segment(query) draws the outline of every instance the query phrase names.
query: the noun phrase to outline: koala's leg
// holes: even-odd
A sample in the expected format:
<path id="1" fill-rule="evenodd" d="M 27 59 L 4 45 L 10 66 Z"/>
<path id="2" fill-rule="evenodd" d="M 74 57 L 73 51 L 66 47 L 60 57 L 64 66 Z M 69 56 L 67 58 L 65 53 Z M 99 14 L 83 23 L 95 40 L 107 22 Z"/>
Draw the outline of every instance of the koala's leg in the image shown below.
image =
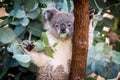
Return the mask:
<path id="1" fill-rule="evenodd" d="M 21 43 L 23 44 L 25 53 L 29 55 L 31 58 L 32 62 L 36 65 L 38 66 L 36 67 L 40 67 L 46 65 L 48 62 L 48 58 L 45 54 L 44 52 L 37 53 L 34 49 L 34 48 L 31 50 L 30 51 L 31 42 L 26 40 Z M 29 49 L 29 50 L 28 51 L 28 49 Z"/>

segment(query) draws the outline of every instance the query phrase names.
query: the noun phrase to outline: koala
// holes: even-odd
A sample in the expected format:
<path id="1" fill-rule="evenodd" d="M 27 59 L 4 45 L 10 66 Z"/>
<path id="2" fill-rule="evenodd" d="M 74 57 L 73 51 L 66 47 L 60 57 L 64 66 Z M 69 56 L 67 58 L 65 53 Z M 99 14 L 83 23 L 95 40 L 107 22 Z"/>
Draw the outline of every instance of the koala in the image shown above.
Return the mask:
<path id="1" fill-rule="evenodd" d="M 46 55 L 44 51 L 38 52 L 40 53 L 35 52 L 34 48 L 30 51 L 29 51 L 25 49 L 25 52 L 29 55 L 30 55 L 31 58 L 33 63 L 37 66 L 38 70 L 37 71 L 37 76 L 36 80 L 67 80 L 69 79 L 70 67 L 71 60 L 72 54 L 72 40 L 74 25 L 74 17 L 72 13 L 68 13 L 60 12 L 59 10 L 55 9 L 50 9 L 52 10 L 48 10 L 44 11 L 43 16 L 44 14 L 44 27 L 46 30 L 46 35 L 48 38 L 49 45 L 52 47 L 52 45 L 56 42 L 58 42 L 57 46 L 56 46 L 54 51 L 53 54 L 53 58 L 50 57 Z M 63 33 L 67 34 L 63 37 L 58 36 L 62 33 Z M 29 43 L 28 41 L 27 43 L 23 41 L 23 44 L 27 46 Z"/>

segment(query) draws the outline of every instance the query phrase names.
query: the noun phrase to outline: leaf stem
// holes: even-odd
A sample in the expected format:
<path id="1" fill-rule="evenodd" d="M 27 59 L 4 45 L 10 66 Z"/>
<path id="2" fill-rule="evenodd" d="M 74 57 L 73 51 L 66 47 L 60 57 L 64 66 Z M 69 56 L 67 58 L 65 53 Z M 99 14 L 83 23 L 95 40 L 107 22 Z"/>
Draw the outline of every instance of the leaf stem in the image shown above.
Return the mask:
<path id="1" fill-rule="evenodd" d="M 99 11 L 100 9 L 100 8 L 97 3 L 96 0 L 94 0 L 95 4 L 98 9 Z"/>
<path id="2" fill-rule="evenodd" d="M 31 39 L 32 33 L 30 31 L 29 35 L 29 39 L 27 40 L 31 41 Z"/>

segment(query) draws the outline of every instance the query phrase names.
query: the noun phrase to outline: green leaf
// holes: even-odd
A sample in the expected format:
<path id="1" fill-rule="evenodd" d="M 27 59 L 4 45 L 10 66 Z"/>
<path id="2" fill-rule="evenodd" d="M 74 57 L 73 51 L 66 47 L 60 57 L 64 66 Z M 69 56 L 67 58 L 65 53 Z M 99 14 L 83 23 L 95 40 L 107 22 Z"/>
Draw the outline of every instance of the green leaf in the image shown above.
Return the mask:
<path id="1" fill-rule="evenodd" d="M 16 26 L 16 27 L 14 31 L 16 35 L 17 36 L 18 36 L 24 32 L 25 31 L 25 27 L 24 27 L 20 25 Z"/>
<path id="2" fill-rule="evenodd" d="M 112 46 L 111 46 L 107 44 L 105 44 L 103 49 L 103 53 L 107 54 L 112 50 Z"/>
<path id="3" fill-rule="evenodd" d="M 40 51 L 44 50 L 45 46 L 43 45 L 45 45 L 43 41 L 39 40 L 38 41 L 33 43 L 35 46 L 35 51 L 39 52 Z"/>
<path id="4" fill-rule="evenodd" d="M 95 65 L 96 63 L 96 71 L 95 72 L 100 75 L 100 76 L 105 78 L 106 79 L 111 79 L 115 78 L 118 74 L 119 70 L 119 65 L 114 63 L 108 63 L 104 61 L 96 61 Z"/>
<path id="5" fill-rule="evenodd" d="M 16 15 L 16 13 L 19 9 L 21 4 L 21 0 L 14 0 L 14 13 L 15 11 L 14 15 Z"/>
<path id="6" fill-rule="evenodd" d="M 14 19 L 14 21 L 11 21 L 10 24 L 15 25 L 20 25 L 20 23 L 21 19 Z"/>
<path id="7" fill-rule="evenodd" d="M 95 78 L 91 77 L 87 77 L 86 80 L 97 80 Z"/>
<path id="8" fill-rule="evenodd" d="M 38 37 L 40 37 L 40 35 L 43 30 L 43 28 L 39 21 L 34 21 L 30 22 L 30 24 L 28 26 L 28 31 L 34 35 Z"/>
<path id="9" fill-rule="evenodd" d="M 29 19 L 27 18 L 23 18 L 20 22 L 22 26 L 27 26 L 29 23 Z"/>
<path id="10" fill-rule="evenodd" d="M 14 58 L 18 61 L 23 63 L 27 63 L 31 61 L 31 59 L 29 55 L 25 54 L 24 55 L 20 54 L 16 54 L 12 56 L 14 57 L 12 58 Z"/>
<path id="11" fill-rule="evenodd" d="M 26 11 L 29 11 L 34 8 L 35 4 L 35 0 L 30 0 L 32 1 L 28 0 L 23 0 L 24 6 Z"/>
<path id="12" fill-rule="evenodd" d="M 21 49 L 19 49 L 21 48 L 15 45 L 11 45 L 7 47 L 7 49 L 9 52 L 13 52 L 13 55 L 22 55 L 23 53 Z M 14 41 L 14 43 L 15 43 L 15 42 Z"/>
<path id="13" fill-rule="evenodd" d="M 4 43 L 5 44 L 9 43 L 13 40 L 15 39 L 15 35 L 12 29 L 8 28 L 0 28 L 0 42 Z"/>
<path id="14" fill-rule="evenodd" d="M 27 68 L 30 66 L 30 62 L 26 63 L 19 62 L 20 65 Z"/>
<path id="15" fill-rule="evenodd" d="M 114 50 L 110 52 L 113 54 L 112 57 L 112 61 L 117 64 L 120 64 L 120 52 Z"/>
<path id="16" fill-rule="evenodd" d="M 17 18 L 24 18 L 26 15 L 25 11 L 20 9 L 16 12 L 13 10 L 9 13 L 9 15 Z M 15 13 L 16 13 L 16 14 L 15 15 Z"/>
<path id="17" fill-rule="evenodd" d="M 41 36 L 45 44 L 48 45 L 48 37 L 47 37 L 45 32 L 42 32 Z"/>
<path id="18" fill-rule="evenodd" d="M 61 38 L 65 38 L 67 35 L 67 33 L 60 33 L 59 36 Z"/>
<path id="19" fill-rule="evenodd" d="M 20 79 L 22 72 L 20 72 L 16 75 L 15 76 L 15 80 L 20 80 Z"/>
<path id="20" fill-rule="evenodd" d="M 71 0 L 67 0 L 68 12 L 70 12 L 71 8 Z"/>
<path id="21" fill-rule="evenodd" d="M 4 21 L 0 22 L 0 27 L 10 23 L 11 22 L 11 18 L 6 18 Z"/>
<path id="22" fill-rule="evenodd" d="M 53 45 L 54 49 L 58 44 L 58 42 L 55 42 Z"/>
<path id="23" fill-rule="evenodd" d="M 87 76 L 91 74 L 92 73 L 94 72 L 91 70 L 91 65 L 87 65 L 86 68 L 86 74 Z"/>
<path id="24" fill-rule="evenodd" d="M 119 19 L 117 18 L 115 18 L 114 23 L 111 28 L 113 29 L 111 30 L 116 30 L 118 27 Z"/>
<path id="25" fill-rule="evenodd" d="M 39 16 L 40 12 L 40 9 L 38 8 L 35 10 L 27 13 L 27 17 L 32 18 L 30 19 L 35 19 Z"/>
<path id="26" fill-rule="evenodd" d="M 0 71 L 0 80 L 2 80 L 3 76 L 7 73 L 8 69 Z"/>
<path id="27" fill-rule="evenodd" d="M 17 61 L 14 59 L 13 59 L 11 55 L 7 54 L 5 57 L 3 64 L 3 67 L 6 69 L 10 67 L 17 67 L 19 65 Z"/>
<path id="28" fill-rule="evenodd" d="M 13 58 L 15 58 L 19 63 L 21 65 L 24 67 L 29 67 L 31 59 L 29 55 L 25 54 L 24 55 L 18 54 L 14 55 L 13 54 Z"/>
<path id="29" fill-rule="evenodd" d="M 31 72 L 37 72 L 37 66 L 33 64 L 30 64 L 29 69 Z"/>
<path id="30" fill-rule="evenodd" d="M 53 53 L 50 47 L 46 46 L 45 47 L 45 51 L 48 56 L 52 58 L 53 58 Z"/>
<path id="31" fill-rule="evenodd" d="M 100 52 L 97 52 L 96 56 L 93 58 L 96 60 L 102 60 L 104 57 L 105 56 L 102 51 L 98 51 Z"/>
<path id="32" fill-rule="evenodd" d="M 104 42 L 100 42 L 96 44 L 95 47 L 96 52 L 100 52 L 103 51 L 103 48 L 105 44 Z"/>
<path id="33" fill-rule="evenodd" d="M 87 65 L 90 65 L 92 62 L 93 64 L 94 58 L 96 55 L 96 51 L 94 46 L 90 46 L 90 48 L 88 50 L 88 56 L 87 61 Z"/>
<path id="34" fill-rule="evenodd" d="M 40 4 L 41 2 L 42 4 L 47 2 L 49 0 L 39 0 Z"/>

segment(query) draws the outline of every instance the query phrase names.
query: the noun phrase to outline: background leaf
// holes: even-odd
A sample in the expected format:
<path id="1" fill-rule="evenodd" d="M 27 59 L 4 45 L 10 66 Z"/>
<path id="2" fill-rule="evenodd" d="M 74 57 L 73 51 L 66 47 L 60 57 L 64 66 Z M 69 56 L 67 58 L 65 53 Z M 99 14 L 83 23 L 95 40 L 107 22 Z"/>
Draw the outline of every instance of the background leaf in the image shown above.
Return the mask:
<path id="1" fill-rule="evenodd" d="M 42 30 L 43 32 L 43 28 L 42 25 L 38 22 L 40 21 L 32 21 L 34 22 L 30 22 L 30 24 L 28 26 L 28 31 L 34 35 L 38 37 L 40 37 Z"/>
<path id="2" fill-rule="evenodd" d="M 31 60 L 30 56 L 25 54 L 23 55 L 19 54 L 15 54 L 14 56 L 13 54 L 13 58 L 15 58 L 19 63 L 21 65 L 25 67 L 29 67 L 30 63 L 29 63 Z"/>
<path id="3" fill-rule="evenodd" d="M 25 9 L 27 11 L 29 11 L 34 8 L 35 4 L 35 0 L 30 0 L 32 1 L 27 0 L 23 0 Z"/>
<path id="4" fill-rule="evenodd" d="M 13 16 L 17 18 L 24 18 L 26 15 L 25 11 L 20 9 L 16 12 L 13 10 L 8 14 L 11 16 Z M 15 16 L 15 14 L 16 14 L 16 15 Z M 21 16 L 21 14 L 22 14 L 22 15 Z"/>
<path id="5" fill-rule="evenodd" d="M 40 12 L 40 9 L 38 8 L 35 10 L 27 13 L 27 17 L 32 18 L 30 19 L 35 19 L 39 16 Z"/>
<path id="6" fill-rule="evenodd" d="M 5 43 L 3 44 L 9 43 L 13 40 L 14 40 L 16 36 L 15 35 L 12 29 L 8 28 L 0 28 L 0 42 Z"/>

